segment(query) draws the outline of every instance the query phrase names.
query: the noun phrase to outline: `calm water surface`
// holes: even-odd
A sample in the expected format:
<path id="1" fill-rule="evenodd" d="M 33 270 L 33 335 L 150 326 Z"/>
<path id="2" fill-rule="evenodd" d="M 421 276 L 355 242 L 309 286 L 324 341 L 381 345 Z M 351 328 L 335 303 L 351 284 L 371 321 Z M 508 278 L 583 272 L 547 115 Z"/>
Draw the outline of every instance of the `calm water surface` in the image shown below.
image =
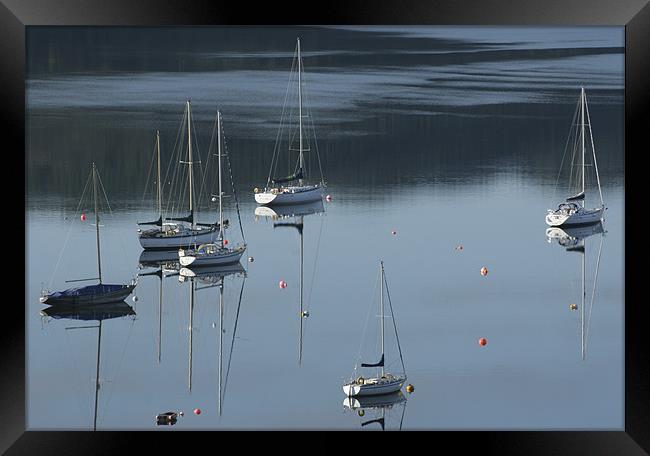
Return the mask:
<path id="1" fill-rule="evenodd" d="M 382 409 L 367 409 L 363 415 L 344 407 L 341 385 L 352 372 L 367 321 L 374 328 L 378 261 L 383 258 L 407 373 L 416 391 L 385 410 L 386 429 L 623 429 L 623 335 L 623 260 L 623 31 L 617 28 L 532 29 L 521 28 L 344 28 L 172 31 L 154 47 L 156 30 L 143 31 L 133 47 L 119 37 L 136 31 L 34 30 L 28 41 L 33 56 L 28 67 L 28 153 L 26 215 L 28 394 L 27 420 L 29 429 L 92 429 L 96 410 L 98 429 L 330 428 L 361 429 L 362 423 L 382 416 Z M 220 315 L 219 290 L 205 280 L 180 280 L 177 274 L 141 275 L 158 269 L 142 267 L 136 222 L 156 217 L 153 196 L 145 187 L 156 133 L 159 128 L 164 159 L 169 157 L 187 97 L 192 99 L 200 153 L 206 154 L 217 103 L 222 111 L 248 250 L 241 264 L 246 271 L 223 278 L 223 319 Z M 302 35 L 308 93 L 331 200 L 322 212 L 303 216 L 304 306 L 310 317 L 300 318 L 300 233 L 256 215 L 252 189 L 265 183 L 284 95 L 295 34 Z M 585 238 L 586 290 L 590 300 L 598 264 L 593 306 L 586 308 L 585 357 L 581 355 L 581 312 L 568 309 L 581 299 L 581 255 L 547 240 L 544 214 L 565 196 L 557 175 L 580 84 L 587 88 L 606 211 L 605 232 Z M 77 205 L 93 160 L 97 163 L 110 203 L 102 223 L 102 268 L 105 283 L 125 283 L 140 273 L 135 300 L 126 301 L 135 314 L 102 320 L 99 386 L 95 411 L 98 328 L 96 320 L 52 319 L 41 315 L 40 289 L 67 289 L 67 280 L 92 276 L 97 266 L 91 204 Z M 171 410 L 186 412 L 173 427 L 156 427 L 154 415 Z M 215 204 L 204 204 L 200 220 L 214 218 Z M 227 204 L 227 217 L 236 220 L 231 198 Z M 87 222 L 79 221 L 81 211 L 90 214 Z M 85 34 L 82 47 L 73 33 Z M 588 203 L 597 201 L 594 186 Z M 233 243 L 242 237 L 232 228 Z M 382 429 L 376 422 L 362 429 Z"/>

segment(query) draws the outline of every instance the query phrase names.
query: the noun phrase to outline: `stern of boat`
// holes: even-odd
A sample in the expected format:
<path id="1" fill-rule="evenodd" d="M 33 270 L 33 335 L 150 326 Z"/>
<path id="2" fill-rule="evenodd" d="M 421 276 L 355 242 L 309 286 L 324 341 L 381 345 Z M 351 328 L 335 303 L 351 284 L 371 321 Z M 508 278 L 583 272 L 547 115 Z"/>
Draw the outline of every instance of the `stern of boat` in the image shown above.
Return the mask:
<path id="1" fill-rule="evenodd" d="M 255 193 L 255 199 L 258 204 L 264 205 L 272 203 L 277 197 L 279 195 L 269 192 L 257 192 L 259 193 Z"/>

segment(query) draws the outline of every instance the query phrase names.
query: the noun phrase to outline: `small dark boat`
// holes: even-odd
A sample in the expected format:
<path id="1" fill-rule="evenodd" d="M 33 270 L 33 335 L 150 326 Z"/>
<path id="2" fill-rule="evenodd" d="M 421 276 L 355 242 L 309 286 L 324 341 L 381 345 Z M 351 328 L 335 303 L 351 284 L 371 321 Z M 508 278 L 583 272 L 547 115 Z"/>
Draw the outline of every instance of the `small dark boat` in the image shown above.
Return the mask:
<path id="1" fill-rule="evenodd" d="M 157 415 L 156 418 L 157 425 L 172 425 L 176 424 L 177 420 L 177 416 L 178 416 L 176 412 L 170 412 L 172 411 L 163 413 Z"/>

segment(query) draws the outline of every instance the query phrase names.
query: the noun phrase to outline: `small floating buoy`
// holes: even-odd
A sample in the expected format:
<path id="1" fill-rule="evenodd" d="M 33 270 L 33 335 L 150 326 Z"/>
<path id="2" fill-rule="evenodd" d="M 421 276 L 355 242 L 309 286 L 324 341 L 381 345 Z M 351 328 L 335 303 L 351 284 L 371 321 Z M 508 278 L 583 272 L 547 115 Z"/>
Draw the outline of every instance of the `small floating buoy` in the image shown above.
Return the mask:
<path id="1" fill-rule="evenodd" d="M 480 338 L 478 341 L 478 342 L 481 346 L 485 346 L 487 344 L 487 340 L 484 338 Z"/>
<path id="2" fill-rule="evenodd" d="M 408 393 L 412 393 L 414 390 L 414 388 L 412 384 L 408 384 L 410 385 L 407 385 L 406 390 Z"/>
<path id="3" fill-rule="evenodd" d="M 217 198 L 213 196 L 211 199 L 212 202 L 216 202 Z"/>
<path id="4" fill-rule="evenodd" d="M 327 200 L 325 201 L 331 202 L 332 200 L 332 199 L 331 195 L 327 194 L 325 199 Z"/>
<path id="5" fill-rule="evenodd" d="M 199 408 L 195 408 L 197 409 L 194 409 L 194 413 L 197 415 L 200 415 L 201 414 L 201 410 Z"/>
<path id="6" fill-rule="evenodd" d="M 573 303 L 571 305 L 570 303 L 569 309 L 573 311 L 578 309 L 578 308 L 577 304 Z"/>
<path id="7" fill-rule="evenodd" d="M 287 287 L 287 283 L 283 280 L 280 280 L 279 282 L 279 286 L 282 290 L 283 289 Z"/>
<path id="8" fill-rule="evenodd" d="M 392 230 L 391 233 L 392 235 L 396 235 L 396 230 Z"/>
<path id="9" fill-rule="evenodd" d="M 253 261 L 254 263 L 254 259 L 251 255 L 251 257 L 248 257 L 248 262 L 252 263 Z"/>
<path id="10" fill-rule="evenodd" d="M 223 242 L 224 245 L 228 245 L 229 241 L 226 239 L 224 239 Z"/>
<path id="11" fill-rule="evenodd" d="M 137 302 L 138 301 L 138 297 L 134 295 L 132 298 L 133 303 L 134 302 Z"/>
<path id="12" fill-rule="evenodd" d="M 302 316 L 306 318 L 307 316 L 308 318 L 310 314 L 309 311 L 303 311 L 302 314 Z"/>
<path id="13" fill-rule="evenodd" d="M 182 411 L 180 411 L 179 414 L 180 416 L 184 416 L 184 412 Z"/>
<path id="14" fill-rule="evenodd" d="M 480 273 L 483 276 L 487 276 L 488 272 L 488 270 L 485 266 L 481 268 Z"/>
<path id="15" fill-rule="evenodd" d="M 216 326 L 216 322 L 213 322 L 212 324 L 212 328 L 216 328 L 217 324 Z"/>
<path id="16" fill-rule="evenodd" d="M 80 217 L 81 221 L 85 221 L 86 220 L 86 216 L 85 213 L 82 213 Z"/>
<path id="17" fill-rule="evenodd" d="M 358 416 L 363 417 L 365 415 L 365 411 L 362 409 L 361 409 L 357 412 L 358 414 Z"/>
<path id="18" fill-rule="evenodd" d="M 259 191 L 259 190 L 256 186 L 254 189 L 254 193 L 258 193 Z"/>
<path id="19" fill-rule="evenodd" d="M 459 245 L 454 249 L 459 250 L 463 250 L 463 246 L 461 245 Z"/>

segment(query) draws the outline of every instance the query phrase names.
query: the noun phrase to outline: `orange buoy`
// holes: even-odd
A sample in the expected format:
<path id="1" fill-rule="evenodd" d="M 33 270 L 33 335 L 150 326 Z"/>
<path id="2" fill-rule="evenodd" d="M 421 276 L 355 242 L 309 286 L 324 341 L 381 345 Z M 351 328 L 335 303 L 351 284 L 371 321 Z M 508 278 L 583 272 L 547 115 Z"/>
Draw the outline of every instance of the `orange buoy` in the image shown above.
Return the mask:
<path id="1" fill-rule="evenodd" d="M 485 266 L 481 268 L 480 273 L 483 276 L 487 276 L 488 272 L 488 270 Z"/>
<path id="2" fill-rule="evenodd" d="M 481 346 L 485 346 L 487 344 L 487 340 L 484 338 L 480 338 L 478 341 L 478 342 Z"/>
<path id="3" fill-rule="evenodd" d="M 194 408 L 194 412 L 196 415 L 200 415 L 201 413 L 201 409 L 197 408 L 195 410 Z"/>
<path id="4" fill-rule="evenodd" d="M 282 290 L 283 289 L 287 287 L 287 283 L 283 280 L 280 280 L 279 282 L 279 286 Z"/>
<path id="5" fill-rule="evenodd" d="M 407 385 L 406 390 L 408 393 L 412 393 L 414 390 L 414 386 L 412 384 L 408 384 L 410 385 Z"/>
<path id="6" fill-rule="evenodd" d="M 82 213 L 80 217 L 81 221 L 85 221 L 86 220 L 86 216 L 85 213 Z"/>

